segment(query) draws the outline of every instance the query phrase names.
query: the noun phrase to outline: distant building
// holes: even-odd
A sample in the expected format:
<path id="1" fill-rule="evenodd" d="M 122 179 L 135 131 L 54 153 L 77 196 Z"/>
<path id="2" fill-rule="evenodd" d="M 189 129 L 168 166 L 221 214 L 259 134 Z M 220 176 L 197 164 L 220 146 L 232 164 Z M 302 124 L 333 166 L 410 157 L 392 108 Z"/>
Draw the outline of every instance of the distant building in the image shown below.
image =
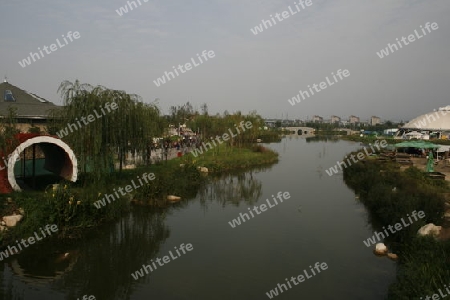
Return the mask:
<path id="1" fill-rule="evenodd" d="M 334 124 L 335 123 L 339 123 L 341 120 L 341 118 L 337 116 L 333 115 L 332 114 L 330 121 L 330 123 Z"/>
<path id="2" fill-rule="evenodd" d="M 38 127 L 42 132 L 46 132 L 46 127 L 49 119 L 50 110 L 60 108 L 60 107 L 51 102 L 44 99 L 34 94 L 21 89 L 9 83 L 8 83 L 6 79 L 0 85 L 0 114 L 5 117 L 8 113 L 8 108 L 11 107 L 16 109 L 16 114 L 17 128 L 22 132 L 27 132 L 32 127 Z"/>
<path id="3" fill-rule="evenodd" d="M 381 119 L 379 117 L 373 116 L 372 116 L 370 120 L 370 125 L 374 126 L 381 123 Z"/>
<path id="4" fill-rule="evenodd" d="M 268 128 L 272 128 L 276 127 L 276 120 L 264 120 L 265 126 L 270 127 Z"/>
<path id="5" fill-rule="evenodd" d="M 312 122 L 318 123 L 322 123 L 323 122 L 323 118 L 317 115 L 314 115 L 312 118 Z"/>
<path id="6" fill-rule="evenodd" d="M 281 121 L 281 126 L 284 127 L 292 126 L 296 123 L 295 122 L 294 120 L 290 120 L 286 119 Z"/>
<path id="7" fill-rule="evenodd" d="M 352 115 L 349 117 L 349 121 L 347 121 L 351 124 L 361 123 L 360 122 L 360 118 L 356 116 Z"/>

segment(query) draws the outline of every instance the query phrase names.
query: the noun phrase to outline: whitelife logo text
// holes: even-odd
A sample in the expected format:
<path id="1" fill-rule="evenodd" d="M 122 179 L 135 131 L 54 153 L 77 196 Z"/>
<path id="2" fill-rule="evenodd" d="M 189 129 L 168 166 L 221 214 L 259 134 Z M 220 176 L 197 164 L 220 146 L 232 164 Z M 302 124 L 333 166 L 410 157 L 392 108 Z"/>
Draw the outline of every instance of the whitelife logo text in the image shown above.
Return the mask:
<path id="1" fill-rule="evenodd" d="M 252 211 L 252 210 L 258 215 L 267 210 L 267 208 L 272 208 L 279 204 L 278 203 L 274 195 L 272 195 L 272 200 L 273 198 L 274 203 L 272 206 L 269 200 L 270 199 L 266 199 L 267 205 L 266 204 L 262 204 L 258 206 L 254 206 L 253 208 L 247 208 L 253 219 L 255 216 Z M 228 222 L 231 227 L 234 228 L 240 225 L 241 225 L 241 219 L 243 221 L 242 222 L 246 222 L 245 216 L 248 220 L 250 220 L 250 216 L 246 213 L 240 213 L 238 217 L 229 222 Z M 277 199 L 282 203 L 284 198 L 284 200 L 289 199 L 291 197 L 289 192 L 283 192 L 279 191 L 277 195 Z M 258 209 L 259 207 L 260 211 Z"/>
<path id="2" fill-rule="evenodd" d="M 30 52 L 29 56 L 21 61 L 18 62 L 21 67 L 24 68 L 32 63 L 37 61 L 44 57 L 43 49 L 47 55 L 48 55 L 69 44 L 70 43 L 66 40 L 69 39 L 71 43 L 75 40 L 79 39 L 81 37 L 79 32 L 77 31 L 73 32 L 73 34 L 70 30 L 65 37 L 64 33 L 62 36 L 65 43 L 64 44 L 60 42 L 59 38 L 56 39 L 56 44 L 52 44 L 49 46 L 44 45 L 42 49 L 38 46 L 38 52 L 40 53 L 36 53 Z"/>
<path id="3" fill-rule="evenodd" d="M 104 107 L 107 111 L 107 112 L 101 107 L 100 108 L 101 114 L 98 113 L 97 110 L 93 110 L 94 114 L 90 114 L 86 117 L 83 116 L 80 118 L 84 125 L 88 125 L 89 123 L 93 122 L 97 119 L 99 119 L 103 116 L 108 112 L 108 114 L 111 110 L 116 110 L 118 107 L 117 103 L 113 102 L 111 105 L 108 101 Z M 81 128 L 83 126 L 82 125 L 78 119 L 77 117 L 76 119 L 76 123 L 78 124 L 72 123 L 68 123 L 66 127 L 55 134 L 61 139 L 69 134 L 69 129 L 71 133 Z M 94 116 L 95 113 L 96 119 Z"/>
<path id="4" fill-rule="evenodd" d="M 142 268 L 131 274 L 132 278 L 136 280 L 143 277 L 144 277 L 146 273 L 147 275 L 157 269 L 157 267 L 156 263 L 161 267 L 178 258 L 181 257 L 180 250 L 182 254 L 186 254 L 187 252 L 185 251 L 192 251 L 194 246 L 190 243 L 184 245 L 184 243 L 179 246 L 181 248 L 174 247 L 177 255 L 173 255 L 172 250 L 169 251 L 169 255 L 164 256 L 161 260 L 161 258 L 156 258 L 154 262 L 152 258 L 150 265 L 142 265 Z"/>
<path id="5" fill-rule="evenodd" d="M 363 151 L 357 152 L 356 156 L 352 153 L 349 158 L 345 157 L 343 161 L 339 162 L 338 160 L 337 164 L 333 167 L 328 168 L 330 169 L 324 171 L 330 176 L 331 176 L 338 173 L 340 168 L 341 172 L 343 170 L 342 165 L 345 169 L 346 168 L 352 165 L 350 159 L 351 158 L 354 163 L 356 163 L 361 160 L 363 160 L 367 157 L 374 153 L 375 153 L 375 149 L 371 146 L 372 152 L 369 152 L 366 147 L 363 147 L 364 153 Z M 380 151 L 381 148 L 385 148 L 388 145 L 385 139 L 380 142 L 378 142 L 378 140 L 374 142 L 374 146 Z M 359 159 L 355 161 L 355 157 Z"/>
<path id="6" fill-rule="evenodd" d="M 313 275 L 310 275 L 306 269 L 302 271 L 304 275 L 301 274 L 296 277 L 292 276 L 289 280 L 285 277 L 286 284 L 283 283 L 281 284 L 278 283 L 276 287 L 268 292 L 266 292 L 266 295 L 271 299 L 280 294 L 284 292 L 283 287 L 286 291 L 292 288 L 291 281 L 295 286 L 305 281 L 305 279 L 309 279 L 317 275 L 323 271 L 328 269 L 328 267 L 327 263 L 323 262 L 323 263 L 316 262 L 314 266 L 315 267 L 310 266 L 310 273 Z M 288 288 L 287 286 L 289 286 L 289 289 Z"/>
<path id="7" fill-rule="evenodd" d="M 393 44 L 388 43 L 387 47 L 376 53 L 380 59 L 381 59 L 396 51 L 400 49 L 404 46 L 406 46 L 415 41 L 427 35 L 427 32 L 431 34 L 431 28 L 432 30 L 436 30 L 439 28 L 437 23 L 435 22 L 432 23 L 428 22 L 425 25 L 425 30 L 421 24 L 420 26 L 421 30 L 423 34 L 424 35 L 420 35 L 420 33 L 416 30 L 414 30 L 414 34 L 411 34 L 406 37 L 402 36 L 402 38 L 401 39 L 397 38 L 396 39 L 397 44 L 393 43 Z"/>
<path id="8" fill-rule="evenodd" d="M 150 1 L 148 0 L 136 0 L 136 1 L 127 1 L 127 5 L 123 6 L 116 10 L 117 14 L 120 16 L 122 16 L 135 8 L 138 8 L 138 2 L 140 7 L 141 5 L 142 7 L 142 2 L 146 3 Z M 137 3 L 135 2 L 137 1 Z M 129 11 L 128 9 L 129 7 Z"/>
<path id="9" fill-rule="evenodd" d="M 241 133 L 241 132 L 236 124 L 235 123 L 236 134 L 233 134 L 232 130 L 229 127 L 228 131 L 230 134 L 229 136 L 228 133 L 225 133 L 221 136 L 217 136 L 214 138 L 212 137 L 210 138 L 215 147 L 217 146 L 216 141 L 221 145 L 224 141 L 228 141 L 231 134 L 231 138 L 235 137 L 239 134 Z M 203 151 L 207 152 L 208 150 L 213 149 L 213 147 L 210 142 L 203 142 L 201 146 L 198 148 L 191 151 L 192 155 L 196 157 L 200 154 L 201 154 L 205 153 Z M 244 121 L 240 121 L 239 127 L 242 129 L 242 133 L 246 131 L 246 129 L 250 129 L 254 126 L 253 125 L 250 121 L 246 121 L 244 125 Z M 222 136 L 223 142 L 221 139 Z"/>
<path id="10" fill-rule="evenodd" d="M 16 246 L 8 246 L 6 250 L 0 252 L 0 261 L 7 258 L 11 255 L 11 256 L 18 253 L 18 252 L 23 250 L 21 247 L 26 248 L 33 244 L 37 241 L 39 241 L 48 236 L 50 236 L 58 231 L 58 228 L 56 224 L 50 225 L 47 224 L 44 228 L 45 229 L 39 228 L 41 236 L 38 231 L 34 232 L 34 235 L 29 237 L 25 240 L 26 239 L 21 239 L 21 241 L 16 240 Z"/>
<path id="11" fill-rule="evenodd" d="M 269 28 L 277 24 L 275 18 L 280 22 L 298 13 L 303 10 L 312 5 L 312 1 L 311 0 L 307 0 L 305 1 L 301 0 L 299 1 L 294 3 L 296 10 L 292 10 L 291 6 L 288 6 L 288 10 L 284 11 L 280 14 L 281 13 L 276 13 L 274 19 L 273 15 L 270 15 L 270 20 L 261 20 L 262 23 L 255 27 L 250 29 L 253 34 L 256 35 L 263 32 L 264 30 Z"/>
<path id="12" fill-rule="evenodd" d="M 120 198 L 120 197 L 118 193 L 119 191 L 122 196 L 124 196 L 136 189 L 137 189 L 143 186 L 144 184 L 142 181 L 140 176 L 137 176 L 138 182 L 139 180 L 140 185 L 136 185 L 133 179 L 130 184 L 124 187 L 126 188 L 119 187 L 117 192 L 115 188 L 114 189 L 114 194 L 104 194 L 104 197 L 100 200 L 97 201 L 93 203 L 96 208 L 99 209 L 103 207 L 107 204 L 106 202 L 110 203 Z M 153 173 L 143 173 L 142 178 L 145 182 L 147 185 L 149 180 L 154 180 L 155 178 L 155 174 Z M 116 197 L 114 197 L 115 193 Z"/>
<path id="13" fill-rule="evenodd" d="M 416 128 L 420 129 L 423 127 L 425 127 L 430 123 L 440 119 L 440 115 L 445 116 L 447 115 L 449 107 L 447 106 L 448 107 L 443 107 L 439 108 L 439 110 L 434 112 L 434 116 L 433 114 L 428 114 L 428 113 L 421 119 L 417 121 L 419 122 L 414 122 L 414 124 L 416 127 Z"/>
<path id="14" fill-rule="evenodd" d="M 343 72 L 341 69 L 337 70 L 336 75 L 332 71 L 332 76 L 334 80 L 335 81 L 331 81 L 326 75 L 326 81 L 321 82 L 318 84 L 314 83 L 311 88 L 311 85 L 308 85 L 309 94 L 307 90 L 303 91 L 299 89 L 299 94 L 298 94 L 294 97 L 292 99 L 288 99 L 288 101 L 293 107 L 296 103 L 300 103 L 302 99 L 304 100 L 314 95 L 314 91 L 317 93 L 333 85 L 339 81 L 337 78 L 338 76 L 341 82 L 344 78 L 350 77 L 350 73 L 348 69 L 343 70 Z"/>
<path id="15" fill-rule="evenodd" d="M 389 234 L 385 226 L 383 226 L 383 232 L 375 232 L 375 234 L 370 238 L 362 242 L 368 247 L 372 246 L 370 245 L 375 245 L 376 243 L 381 241 L 381 237 L 383 239 L 388 238 Z M 401 218 L 401 223 L 396 223 L 394 226 L 390 225 L 388 227 L 389 231 L 393 234 L 398 231 L 402 230 L 403 228 L 407 227 L 413 223 L 411 217 L 408 213 L 407 215 L 409 222 L 407 224 L 403 218 Z M 420 212 L 413 211 L 411 214 L 415 221 L 418 221 L 418 217 L 421 219 L 425 217 L 425 213 L 422 211 L 418 211 Z M 394 229 L 395 226 L 395 231 Z"/>
<path id="16" fill-rule="evenodd" d="M 190 62 L 186 63 L 183 65 L 179 64 L 178 67 L 173 66 L 173 70 L 177 77 L 181 75 L 178 72 L 178 70 L 183 74 L 192 69 L 192 66 L 196 67 L 199 66 L 205 62 L 202 60 L 202 56 L 206 63 L 207 60 L 208 62 L 208 57 L 212 59 L 213 58 L 215 57 L 215 53 L 211 50 L 207 52 L 204 50 L 201 55 L 201 57 L 197 52 L 197 57 L 199 62 L 201 63 L 197 64 L 193 57 L 192 59 L 191 57 L 192 65 Z M 160 77 L 153 81 L 157 87 L 160 87 L 161 85 L 166 83 L 166 78 L 168 82 L 169 81 L 173 79 L 175 79 L 175 77 L 174 73 L 170 71 L 168 72 L 166 71 L 162 77 Z M 185 69 L 182 68 L 184 67 Z"/>

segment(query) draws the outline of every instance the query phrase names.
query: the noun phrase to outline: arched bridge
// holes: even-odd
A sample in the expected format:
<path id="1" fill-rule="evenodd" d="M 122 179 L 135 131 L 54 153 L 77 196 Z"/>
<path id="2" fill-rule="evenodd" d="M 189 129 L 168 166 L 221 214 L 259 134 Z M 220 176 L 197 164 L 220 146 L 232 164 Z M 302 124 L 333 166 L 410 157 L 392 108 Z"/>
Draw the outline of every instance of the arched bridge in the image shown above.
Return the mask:
<path id="1" fill-rule="evenodd" d="M 314 135 L 315 131 L 315 129 L 310 127 L 286 127 L 283 129 L 290 131 L 292 135 L 293 134 L 298 135 L 302 135 L 309 136 Z"/>

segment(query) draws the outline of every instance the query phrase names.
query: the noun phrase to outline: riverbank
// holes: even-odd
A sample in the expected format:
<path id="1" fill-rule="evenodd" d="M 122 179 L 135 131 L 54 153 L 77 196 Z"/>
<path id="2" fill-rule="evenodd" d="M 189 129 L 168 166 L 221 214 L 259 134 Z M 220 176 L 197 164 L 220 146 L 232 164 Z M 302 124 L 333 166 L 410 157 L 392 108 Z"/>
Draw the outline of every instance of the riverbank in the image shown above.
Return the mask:
<path id="1" fill-rule="evenodd" d="M 358 142 L 366 144 L 373 143 L 377 140 L 384 140 L 389 144 L 393 144 L 402 142 L 403 140 L 394 139 L 393 137 L 389 137 L 381 136 L 378 137 L 374 136 L 365 136 L 361 137 L 360 135 L 342 135 L 338 137 L 343 140 L 355 142 Z"/>
<path id="2" fill-rule="evenodd" d="M 189 154 L 156 164 L 148 166 L 139 166 L 134 169 L 111 173 L 101 182 L 96 182 L 90 179 L 88 175 L 82 175 L 76 183 L 62 182 L 58 185 L 50 185 L 43 191 L 23 191 L 0 196 L 1 214 L 6 215 L 22 209 L 24 217 L 18 225 L 0 233 L 0 241 L 2 249 L 11 241 L 27 236 L 41 226 L 48 224 L 56 224 L 59 230 L 56 238 L 63 239 L 79 238 L 87 228 L 94 228 L 106 222 L 112 221 L 130 210 L 131 204 L 150 205 L 162 208 L 173 204 L 167 200 L 167 195 L 175 195 L 181 197 L 182 201 L 195 196 L 199 187 L 208 181 L 208 177 L 201 167 L 208 169 L 208 173 L 218 174 L 276 163 L 279 155 L 273 151 L 257 145 L 249 148 L 221 147 L 215 151 L 210 151 L 196 158 Z M 107 202 L 102 208 L 97 208 L 94 203 L 105 198 L 106 195 L 117 195 L 117 199 Z M 154 173 L 154 179 L 145 183 L 144 174 Z"/>
<path id="3" fill-rule="evenodd" d="M 418 299 L 423 295 L 433 294 L 450 281 L 450 241 L 436 239 L 432 237 L 421 237 L 417 236 L 418 229 L 426 224 L 445 225 L 446 194 L 450 191 L 446 181 L 430 179 L 425 173 L 414 167 L 403 169 L 396 162 L 382 161 L 371 159 L 355 164 L 344 170 L 344 180 L 349 187 L 353 189 L 369 212 L 369 222 L 375 231 L 382 232 L 384 227 L 394 224 L 415 210 L 425 212 L 425 218 L 418 221 L 388 237 L 383 242 L 399 257 L 396 281 L 390 286 L 388 299 Z"/>
<path id="4" fill-rule="evenodd" d="M 385 140 L 389 144 L 394 144 L 399 143 L 404 141 L 406 140 L 400 139 L 395 139 L 391 136 L 365 136 L 361 137 L 360 135 L 340 135 L 339 138 L 343 140 L 351 141 L 355 142 L 366 143 L 364 144 L 372 143 L 377 140 Z M 446 145 L 450 145 L 450 140 L 446 139 L 433 139 L 428 141 L 433 143 L 435 144 Z"/>

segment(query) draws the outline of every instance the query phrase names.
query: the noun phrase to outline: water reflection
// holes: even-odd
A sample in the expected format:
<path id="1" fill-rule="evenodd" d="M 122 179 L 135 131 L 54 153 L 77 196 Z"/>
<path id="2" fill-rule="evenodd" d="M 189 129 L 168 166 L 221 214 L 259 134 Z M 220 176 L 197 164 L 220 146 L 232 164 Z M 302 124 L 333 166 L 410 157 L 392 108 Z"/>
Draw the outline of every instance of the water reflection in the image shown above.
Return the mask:
<path id="1" fill-rule="evenodd" d="M 243 201 L 250 205 L 255 204 L 262 194 L 262 182 L 253 176 L 257 171 L 250 171 L 245 173 L 241 173 L 237 175 L 228 175 L 214 180 L 208 185 L 203 188 L 199 193 L 200 202 L 205 209 L 210 202 L 219 202 L 223 208 L 224 207 L 230 204 L 238 207 L 240 202 Z"/>
<path id="2" fill-rule="evenodd" d="M 133 207 L 131 213 L 118 220 L 87 233 L 83 239 L 62 245 L 52 241 L 44 241 L 0 265 L 0 299 L 72 300 L 93 294 L 98 300 L 121 299 L 262 299 L 266 291 L 284 278 L 305 268 L 306 264 L 320 260 L 330 262 L 330 272 L 290 291 L 287 299 L 384 299 L 388 285 L 395 276 L 395 266 L 390 260 L 377 260 L 362 242 L 374 232 L 365 228 L 366 218 L 363 208 L 355 203 L 353 195 L 338 176 L 320 175 L 354 148 L 354 144 L 307 143 L 305 138 L 296 137 L 272 146 L 283 156 L 279 163 L 262 172 L 255 170 L 219 177 L 209 174 L 210 182 L 204 186 L 190 189 L 191 185 L 182 185 L 176 177 L 171 183 L 183 197 L 181 201 L 162 208 L 143 206 Z M 288 189 L 294 197 L 290 200 L 236 230 L 226 223 L 263 197 L 265 192 Z M 152 260 L 167 254 L 167 250 L 183 242 L 192 242 L 196 250 L 188 257 L 137 280 L 130 275 Z M 330 234 L 329 220 L 338 220 L 332 224 L 332 231 L 340 234 Z M 317 180 L 316 170 L 322 178 Z"/>
<path id="3" fill-rule="evenodd" d="M 335 136 L 317 135 L 316 136 L 308 137 L 306 137 L 306 141 L 307 143 L 316 142 L 329 142 L 336 143 L 340 141 L 338 137 L 336 136 Z"/>
<path id="4" fill-rule="evenodd" d="M 71 250 L 75 245 L 58 245 L 54 243 L 46 243 L 21 254 L 18 258 L 2 265 L 0 279 L 4 284 L 0 292 L 0 299 L 38 299 L 33 296 L 27 298 L 27 292 L 34 295 L 31 290 L 23 292 L 20 287 L 39 284 L 61 292 L 60 297 L 51 299 L 76 299 L 83 295 L 93 295 L 98 299 L 129 299 L 134 290 L 136 281 L 132 278 L 130 274 L 149 262 L 158 253 L 161 246 L 170 235 L 169 229 L 165 225 L 166 212 L 145 207 L 140 207 L 116 223 L 99 229 L 97 233 L 92 233 L 84 239 L 77 242 L 77 250 Z M 147 282 L 150 278 L 151 274 L 139 280 Z M 13 279 L 11 272 L 15 275 Z"/>

